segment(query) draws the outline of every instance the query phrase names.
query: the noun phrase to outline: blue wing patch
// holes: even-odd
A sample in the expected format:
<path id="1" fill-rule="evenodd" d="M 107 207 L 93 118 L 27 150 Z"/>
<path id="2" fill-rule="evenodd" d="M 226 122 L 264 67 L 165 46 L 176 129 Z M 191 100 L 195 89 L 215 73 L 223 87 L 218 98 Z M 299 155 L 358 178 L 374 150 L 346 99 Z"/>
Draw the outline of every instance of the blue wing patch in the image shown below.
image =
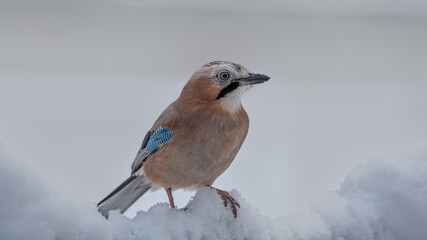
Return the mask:
<path id="1" fill-rule="evenodd" d="M 149 139 L 145 148 L 145 151 L 151 154 L 152 153 L 158 150 L 160 146 L 168 141 L 171 137 L 174 130 L 173 129 L 165 128 L 161 126 L 159 126 L 151 135 Z"/>

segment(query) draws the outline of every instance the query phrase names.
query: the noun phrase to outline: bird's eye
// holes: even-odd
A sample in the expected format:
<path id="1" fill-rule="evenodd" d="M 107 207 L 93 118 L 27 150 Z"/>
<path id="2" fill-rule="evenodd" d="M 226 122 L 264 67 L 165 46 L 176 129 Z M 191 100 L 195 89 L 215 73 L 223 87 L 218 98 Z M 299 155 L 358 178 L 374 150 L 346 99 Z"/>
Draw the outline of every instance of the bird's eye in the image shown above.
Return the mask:
<path id="1" fill-rule="evenodd" d="M 221 71 L 220 73 L 219 71 L 218 78 L 223 81 L 229 80 L 230 76 L 230 73 L 227 71 Z"/>

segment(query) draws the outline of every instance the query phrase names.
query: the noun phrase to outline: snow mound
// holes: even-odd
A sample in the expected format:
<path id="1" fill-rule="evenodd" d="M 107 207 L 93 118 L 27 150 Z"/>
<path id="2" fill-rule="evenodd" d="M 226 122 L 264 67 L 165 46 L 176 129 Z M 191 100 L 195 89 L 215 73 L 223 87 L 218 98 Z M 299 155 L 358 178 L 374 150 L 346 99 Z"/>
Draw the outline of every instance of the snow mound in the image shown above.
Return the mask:
<path id="1" fill-rule="evenodd" d="M 427 239 L 427 161 L 421 157 L 389 157 L 381 160 L 372 161 L 351 171 L 339 190 L 326 196 L 314 209 L 329 227 L 333 238 L 338 236 L 344 239 Z"/>
<path id="2" fill-rule="evenodd" d="M 65 191 L 20 162 L 0 155 L 0 239 L 177 239 L 425 239 L 427 234 L 427 161 L 421 157 L 413 158 L 409 157 L 391 158 L 370 162 L 351 171 L 339 190 L 327 194 L 313 206 L 313 212 L 308 215 L 291 216 L 275 219 L 262 215 L 234 190 L 231 193 L 241 205 L 236 219 L 228 208 L 224 208 L 222 201 L 214 191 L 206 188 L 200 189 L 187 206 L 187 211 L 170 209 L 167 203 L 157 204 L 145 212 L 141 211 L 132 220 L 116 212 L 111 212 L 108 221 L 97 212 L 96 203 L 91 203 L 85 199 Z"/>

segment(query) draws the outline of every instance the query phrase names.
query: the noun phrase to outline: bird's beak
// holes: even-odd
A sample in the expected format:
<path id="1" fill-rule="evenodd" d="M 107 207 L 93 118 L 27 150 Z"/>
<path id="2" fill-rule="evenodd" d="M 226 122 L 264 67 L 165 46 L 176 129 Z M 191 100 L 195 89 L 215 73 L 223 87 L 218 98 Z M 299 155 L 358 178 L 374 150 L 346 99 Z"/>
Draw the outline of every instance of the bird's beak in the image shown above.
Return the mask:
<path id="1" fill-rule="evenodd" d="M 238 81 L 241 86 L 247 85 L 251 85 L 258 84 L 268 81 L 270 78 L 269 76 L 262 74 L 260 74 L 250 73 L 250 76 L 247 78 L 236 79 L 237 83 Z"/>

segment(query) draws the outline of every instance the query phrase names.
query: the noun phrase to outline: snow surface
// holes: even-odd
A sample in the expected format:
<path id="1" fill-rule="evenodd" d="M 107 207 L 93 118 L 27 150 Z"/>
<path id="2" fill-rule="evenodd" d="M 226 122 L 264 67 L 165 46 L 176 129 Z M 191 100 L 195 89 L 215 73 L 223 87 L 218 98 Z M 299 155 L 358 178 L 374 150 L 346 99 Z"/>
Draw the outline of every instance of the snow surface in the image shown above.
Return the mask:
<path id="1" fill-rule="evenodd" d="M 313 206 L 313 211 L 307 215 L 296 215 L 275 219 L 260 215 L 257 209 L 249 204 L 235 189 L 230 193 L 238 200 L 241 206 L 236 219 L 229 209 L 223 207 L 222 202 L 215 192 L 209 189 L 201 189 L 189 203 L 187 211 L 170 209 L 166 203 L 159 203 L 146 211 L 140 211 L 133 220 L 115 212 L 110 213 L 110 217 L 107 221 L 97 212 L 96 205 L 74 194 L 64 191 L 51 180 L 45 179 L 33 165 L 6 156 L 0 152 L 0 239 L 183 239 L 425 239 L 427 234 L 427 152 L 416 156 L 386 157 L 355 168 L 349 174 L 339 190 L 327 194 Z"/>

